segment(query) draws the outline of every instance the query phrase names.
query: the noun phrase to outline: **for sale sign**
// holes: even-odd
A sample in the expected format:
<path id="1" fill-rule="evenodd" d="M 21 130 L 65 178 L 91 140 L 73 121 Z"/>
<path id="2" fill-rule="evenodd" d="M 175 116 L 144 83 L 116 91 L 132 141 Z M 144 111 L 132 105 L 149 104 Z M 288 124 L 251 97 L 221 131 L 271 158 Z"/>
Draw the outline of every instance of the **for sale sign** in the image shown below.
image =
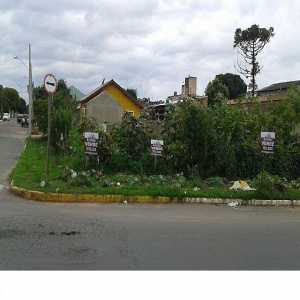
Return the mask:
<path id="1" fill-rule="evenodd" d="M 261 137 L 262 153 L 271 154 L 274 152 L 275 138 L 275 132 L 261 132 Z"/>
<path id="2" fill-rule="evenodd" d="M 91 132 L 85 132 L 84 135 L 85 153 L 88 155 L 98 155 L 98 147 L 99 137 L 99 133 Z"/>
<path id="3" fill-rule="evenodd" d="M 163 140 L 151 140 L 151 151 L 153 156 L 160 156 L 162 155 L 163 147 L 164 143 Z"/>

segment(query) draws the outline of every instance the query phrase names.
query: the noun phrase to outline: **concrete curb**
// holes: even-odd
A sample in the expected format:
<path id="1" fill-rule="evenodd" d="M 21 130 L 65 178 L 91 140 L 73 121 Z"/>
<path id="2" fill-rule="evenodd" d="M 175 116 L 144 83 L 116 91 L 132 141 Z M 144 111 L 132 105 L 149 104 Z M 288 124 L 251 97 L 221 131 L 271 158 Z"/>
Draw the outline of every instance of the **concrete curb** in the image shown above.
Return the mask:
<path id="1" fill-rule="evenodd" d="M 239 206 L 270 206 L 277 207 L 300 206 L 300 200 L 250 200 L 232 199 L 210 198 L 176 198 L 166 197 L 144 196 L 135 196 L 113 195 L 103 195 L 81 194 L 46 193 L 37 191 L 32 191 L 17 187 L 11 184 L 10 185 L 10 191 L 16 195 L 26 199 L 42 202 L 65 203 L 100 203 L 104 204 L 113 203 L 122 203 L 126 202 L 129 203 L 152 204 L 184 203 L 212 204 L 213 205 L 226 205 L 232 202 L 238 202 Z"/>
<path id="2" fill-rule="evenodd" d="M 32 191 L 10 185 L 10 191 L 16 195 L 26 199 L 31 200 L 43 202 L 68 203 L 122 203 L 126 201 L 128 203 L 139 203 L 144 204 L 149 203 L 164 204 L 168 203 L 175 202 L 174 199 L 167 197 L 138 196 L 111 195 L 104 195 L 82 194 L 74 194 L 52 193 L 47 193 L 36 191 Z"/>

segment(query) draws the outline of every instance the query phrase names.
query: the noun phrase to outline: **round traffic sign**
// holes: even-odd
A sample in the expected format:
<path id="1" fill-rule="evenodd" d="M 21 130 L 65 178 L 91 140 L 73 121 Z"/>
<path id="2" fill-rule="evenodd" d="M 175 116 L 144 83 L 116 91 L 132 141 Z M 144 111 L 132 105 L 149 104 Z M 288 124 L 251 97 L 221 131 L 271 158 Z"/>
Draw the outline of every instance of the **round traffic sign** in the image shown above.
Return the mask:
<path id="1" fill-rule="evenodd" d="M 45 89 L 49 94 L 54 94 L 56 92 L 58 85 L 58 83 L 54 75 L 51 74 L 47 74 L 44 79 L 44 83 Z"/>

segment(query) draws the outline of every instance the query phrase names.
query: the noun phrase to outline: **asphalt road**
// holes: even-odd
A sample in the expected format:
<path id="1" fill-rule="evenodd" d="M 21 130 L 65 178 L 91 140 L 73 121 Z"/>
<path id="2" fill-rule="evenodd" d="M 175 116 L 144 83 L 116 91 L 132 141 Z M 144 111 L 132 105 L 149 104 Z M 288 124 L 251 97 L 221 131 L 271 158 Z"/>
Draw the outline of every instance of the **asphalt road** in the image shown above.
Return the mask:
<path id="1" fill-rule="evenodd" d="M 8 191 L 6 178 L 22 150 L 26 132 L 13 121 L 0 123 L 0 269 L 5 270 L 254 270 L 283 270 L 300 269 L 300 209 L 284 208 L 242 208 L 236 209 L 220 206 L 192 205 L 121 205 L 83 204 L 55 204 L 41 203 L 25 200 L 12 195 Z"/>

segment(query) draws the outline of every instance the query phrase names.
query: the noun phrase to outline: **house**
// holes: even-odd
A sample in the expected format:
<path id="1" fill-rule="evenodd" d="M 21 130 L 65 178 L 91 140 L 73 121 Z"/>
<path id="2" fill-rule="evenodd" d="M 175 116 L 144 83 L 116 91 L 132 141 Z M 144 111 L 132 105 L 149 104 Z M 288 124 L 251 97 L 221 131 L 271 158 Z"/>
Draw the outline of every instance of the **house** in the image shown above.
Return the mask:
<path id="1" fill-rule="evenodd" d="M 152 119 L 160 121 L 164 120 L 167 111 L 170 106 L 179 104 L 180 103 L 189 100 L 193 102 L 193 104 L 204 108 L 208 107 L 208 96 L 201 96 L 197 95 L 197 77 L 189 76 L 185 78 L 184 83 L 181 87 L 181 94 L 179 94 L 175 91 L 173 95 L 168 97 L 165 102 L 153 103 L 149 106 L 151 110 Z"/>
<path id="2" fill-rule="evenodd" d="M 150 113 L 152 120 L 159 121 L 163 121 L 165 118 L 165 116 L 168 104 L 164 103 L 159 103 L 161 104 L 154 104 L 149 106 L 148 108 L 150 109 Z"/>
<path id="3" fill-rule="evenodd" d="M 255 104 L 259 104 L 260 108 L 264 111 L 268 110 L 269 107 L 280 103 L 284 100 L 284 96 L 272 95 L 268 96 L 260 96 L 255 98 L 237 99 L 228 100 L 226 105 L 233 106 L 238 106 L 243 108 L 247 110 L 251 108 Z"/>
<path id="4" fill-rule="evenodd" d="M 99 125 L 106 124 L 113 124 L 121 122 L 124 113 L 129 113 L 137 118 L 140 116 L 143 106 L 130 94 L 125 90 L 117 83 L 113 79 L 108 82 L 103 84 L 99 87 L 81 99 L 80 104 L 80 108 L 82 117 L 86 117 L 90 119 L 94 119 Z"/>
<path id="5" fill-rule="evenodd" d="M 293 86 L 297 86 L 300 87 L 300 81 L 291 81 L 289 82 L 285 82 L 273 84 L 257 91 L 256 90 L 257 96 L 255 99 L 249 98 L 244 99 L 240 100 L 236 99 L 228 100 L 227 103 L 228 105 L 233 106 L 237 105 L 246 108 L 244 109 L 248 109 L 255 104 L 259 104 L 262 109 L 266 110 L 272 105 L 280 103 L 285 100 L 285 98 L 287 95 L 288 89 Z"/>
<path id="6" fill-rule="evenodd" d="M 288 88 L 294 86 L 300 86 L 300 80 L 298 80 L 296 81 L 284 82 L 273 84 L 269 86 L 263 88 L 259 90 L 257 90 L 257 96 L 275 96 L 275 95 L 279 97 L 286 96 L 287 94 Z"/>

